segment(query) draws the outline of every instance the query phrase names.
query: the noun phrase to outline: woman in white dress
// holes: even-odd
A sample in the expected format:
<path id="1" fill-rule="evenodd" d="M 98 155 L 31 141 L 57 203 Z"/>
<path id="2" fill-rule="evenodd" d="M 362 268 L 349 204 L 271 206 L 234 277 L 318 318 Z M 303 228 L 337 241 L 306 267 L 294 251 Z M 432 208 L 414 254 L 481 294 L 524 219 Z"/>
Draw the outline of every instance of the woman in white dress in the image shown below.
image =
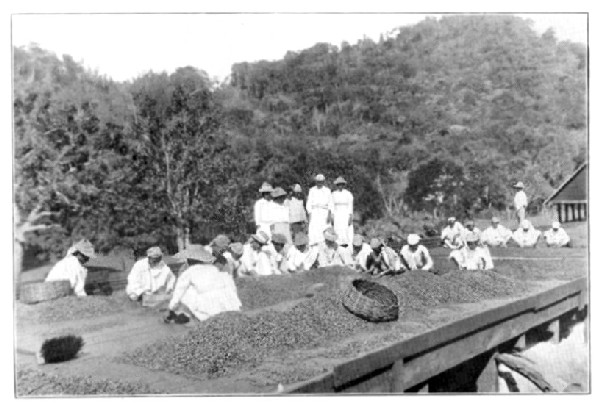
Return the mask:
<path id="1" fill-rule="evenodd" d="M 330 189 L 324 185 L 325 178 L 321 173 L 315 177 L 316 185 L 309 190 L 306 209 L 308 214 L 309 224 L 309 245 L 314 246 L 319 244 L 324 241 L 324 237 L 323 233 L 328 227 L 332 219 L 333 203 Z"/>
<path id="2" fill-rule="evenodd" d="M 346 247 L 352 243 L 353 239 L 353 194 L 346 189 L 347 182 L 342 177 L 338 177 L 334 182 L 337 188 L 336 190 L 332 192 L 333 208 L 333 217 L 334 229 L 339 238 L 338 242 L 341 246 Z"/>

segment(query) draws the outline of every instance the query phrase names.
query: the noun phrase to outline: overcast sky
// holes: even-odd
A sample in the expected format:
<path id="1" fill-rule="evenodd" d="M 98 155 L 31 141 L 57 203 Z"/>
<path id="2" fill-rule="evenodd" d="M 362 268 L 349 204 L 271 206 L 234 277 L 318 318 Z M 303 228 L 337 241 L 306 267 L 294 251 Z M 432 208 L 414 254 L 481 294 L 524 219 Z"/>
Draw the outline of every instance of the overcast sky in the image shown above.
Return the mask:
<path id="1" fill-rule="evenodd" d="M 190 65 L 203 69 L 212 77 L 222 80 L 229 74 L 231 65 L 235 62 L 280 59 L 289 50 L 299 50 L 307 48 L 318 42 L 327 42 L 338 46 L 343 40 L 353 44 L 364 36 L 377 40 L 379 36 L 399 26 L 414 24 L 426 18 L 424 14 L 387 14 L 142 14 L 34 15 L 12 15 L 12 45 L 19 46 L 36 43 L 43 48 L 55 52 L 58 56 L 69 54 L 86 66 L 119 81 L 131 79 L 149 70 L 171 72 L 178 67 Z M 587 16 L 583 14 L 528 14 L 522 16 L 533 20 L 535 29 L 541 33 L 550 27 L 554 28 L 558 38 L 587 44 Z"/>

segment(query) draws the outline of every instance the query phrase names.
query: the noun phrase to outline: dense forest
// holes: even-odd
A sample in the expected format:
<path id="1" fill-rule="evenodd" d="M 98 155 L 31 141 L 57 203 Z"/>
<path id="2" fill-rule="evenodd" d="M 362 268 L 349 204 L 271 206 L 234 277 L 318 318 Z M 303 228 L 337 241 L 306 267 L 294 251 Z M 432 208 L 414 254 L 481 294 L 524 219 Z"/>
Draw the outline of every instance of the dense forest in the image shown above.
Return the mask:
<path id="1" fill-rule="evenodd" d="M 287 187 L 297 181 L 307 190 L 315 173 L 322 172 L 330 180 L 342 174 L 355 196 L 355 208 L 362 222 L 394 223 L 402 232 L 418 213 L 472 215 L 479 210 L 505 210 L 510 203 L 513 182 L 523 180 L 535 207 L 587 157 L 587 48 L 582 44 L 557 40 L 551 30 L 538 36 L 530 22 L 514 16 L 445 16 L 394 30 L 394 35 L 335 46 L 321 42 L 301 52 L 288 52 L 282 60 L 235 64 L 226 83 L 214 83 L 199 67 L 181 67 L 171 74 L 149 72 L 129 82 L 116 82 L 88 70 L 68 56 L 59 57 L 36 46 L 14 48 L 14 119 L 15 197 L 17 213 L 32 230 L 22 242 L 42 257 L 62 254 L 71 241 L 87 236 L 103 252 L 119 246 L 140 249 L 157 244 L 173 252 L 189 241 L 200 242 L 214 226 L 233 234 L 247 233 L 258 188 L 263 181 Z"/>

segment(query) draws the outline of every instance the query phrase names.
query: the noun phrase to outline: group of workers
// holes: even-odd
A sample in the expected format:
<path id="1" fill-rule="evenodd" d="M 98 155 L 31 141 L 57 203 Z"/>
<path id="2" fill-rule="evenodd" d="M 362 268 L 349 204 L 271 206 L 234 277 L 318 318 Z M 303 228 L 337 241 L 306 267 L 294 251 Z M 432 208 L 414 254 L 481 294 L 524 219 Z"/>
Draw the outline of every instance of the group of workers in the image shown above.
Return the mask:
<path id="1" fill-rule="evenodd" d="M 309 190 L 305 209 L 300 184 L 293 185 L 289 195 L 281 188 L 264 183 L 259 190 L 263 197 L 255 203 L 256 232 L 244 243 L 232 242 L 227 235 L 218 235 L 207 246 L 191 245 L 175 255 L 184 266 L 177 277 L 163 259 L 163 251 L 158 247 L 149 247 L 145 257 L 137 261 L 128 275 L 126 293 L 133 302 L 141 301 L 145 297 L 163 295 L 168 302 L 169 314 L 164 320 L 169 323 L 187 323 L 192 315 L 200 321 L 223 311 L 236 311 L 242 308 L 233 279 L 240 277 L 275 275 L 308 271 L 314 268 L 334 266 L 343 266 L 378 277 L 386 275 L 418 270 L 429 271 L 433 269 L 434 263 L 428 250 L 421 242 L 419 234 L 409 234 L 405 244 L 398 252 L 380 238 L 372 238 L 367 242 L 363 236 L 353 234 L 353 196 L 346 188 L 346 181 L 340 177 L 335 180 L 336 190 L 332 192 L 324 184 L 325 177 L 320 174 L 315 177 L 316 185 Z M 441 245 L 450 249 L 449 260 L 462 270 L 489 270 L 494 268 L 489 247 L 506 247 L 511 238 L 519 247 L 535 247 L 541 235 L 525 217 L 526 198 L 520 181 L 515 187 L 519 189 L 515 198 L 519 228 L 513 232 L 501 225 L 498 217 L 492 217 L 491 226 L 481 232 L 470 219 L 463 225 L 452 216 L 441 234 Z M 96 256 L 93 245 L 88 240 L 80 240 L 69 249 L 66 256 L 53 267 L 45 280 L 69 280 L 74 293 L 85 297 L 86 263 Z M 558 222 L 554 222 L 551 229 L 543 234 L 548 246 L 569 246 L 570 239 Z"/>

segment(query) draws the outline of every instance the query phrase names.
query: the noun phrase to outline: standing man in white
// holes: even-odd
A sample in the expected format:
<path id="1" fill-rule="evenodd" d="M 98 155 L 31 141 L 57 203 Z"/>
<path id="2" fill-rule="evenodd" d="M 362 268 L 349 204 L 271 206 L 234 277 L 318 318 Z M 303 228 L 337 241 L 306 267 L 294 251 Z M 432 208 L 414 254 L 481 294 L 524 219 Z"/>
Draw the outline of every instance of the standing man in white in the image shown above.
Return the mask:
<path id="1" fill-rule="evenodd" d="M 324 241 L 324 237 L 323 232 L 328 228 L 329 224 L 332 220 L 333 203 L 332 194 L 329 188 L 324 185 L 325 178 L 323 174 L 318 174 L 315 178 L 316 185 L 311 188 L 308 195 L 306 208 L 309 222 L 309 246 L 317 245 Z"/>
<path id="2" fill-rule="evenodd" d="M 333 207 L 333 221 L 335 233 L 338 235 L 338 244 L 343 247 L 348 247 L 353 242 L 353 195 L 345 188 L 347 183 L 342 177 L 339 177 L 333 182 L 337 189 L 332 192 Z"/>
<path id="3" fill-rule="evenodd" d="M 528 200 L 526 195 L 524 191 L 524 184 L 520 181 L 513 187 L 518 190 L 514 197 L 514 205 L 516 212 L 516 217 L 518 222 L 517 226 L 521 226 L 522 222 L 525 220 L 526 210 L 528 204 Z"/>

